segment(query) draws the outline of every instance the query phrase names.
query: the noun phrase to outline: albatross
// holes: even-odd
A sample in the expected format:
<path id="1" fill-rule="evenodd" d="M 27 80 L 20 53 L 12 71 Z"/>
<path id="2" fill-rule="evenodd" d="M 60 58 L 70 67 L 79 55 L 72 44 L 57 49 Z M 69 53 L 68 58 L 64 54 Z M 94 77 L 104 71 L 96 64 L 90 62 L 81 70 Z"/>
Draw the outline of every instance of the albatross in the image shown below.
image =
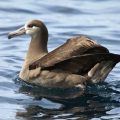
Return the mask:
<path id="1" fill-rule="evenodd" d="M 120 55 L 111 53 L 109 51 L 107 48 L 97 43 L 88 37 L 84 35 L 78 36 L 68 39 L 65 43 L 54 50 L 50 52 L 49 53 L 47 48 L 48 36 L 48 32 L 47 28 L 43 22 L 39 20 L 30 20 L 22 27 L 15 31 L 8 34 L 8 38 L 10 39 L 17 36 L 23 35 L 25 34 L 30 35 L 31 39 L 29 47 L 26 55 L 25 60 L 22 66 L 19 76 L 22 80 L 28 82 L 28 83 L 40 86 L 56 88 L 66 88 L 79 87 L 83 89 L 86 87 L 87 83 L 92 83 L 94 84 L 105 80 L 105 79 L 113 68 L 119 61 L 120 63 Z"/>

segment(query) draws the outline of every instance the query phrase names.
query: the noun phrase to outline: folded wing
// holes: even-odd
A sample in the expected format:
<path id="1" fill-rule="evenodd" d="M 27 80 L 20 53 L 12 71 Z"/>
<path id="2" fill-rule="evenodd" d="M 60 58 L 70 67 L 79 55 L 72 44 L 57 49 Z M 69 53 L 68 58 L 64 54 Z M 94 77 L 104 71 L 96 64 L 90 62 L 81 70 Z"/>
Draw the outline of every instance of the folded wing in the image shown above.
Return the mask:
<path id="1" fill-rule="evenodd" d="M 104 60 L 105 56 L 106 53 L 108 57 L 105 59 L 111 58 L 112 55 L 109 55 L 109 53 L 108 49 L 98 44 L 85 36 L 81 36 L 79 37 L 78 37 L 67 40 L 67 42 L 61 46 L 54 50 L 50 52 L 46 55 L 40 59 L 39 59 L 31 64 L 29 67 L 30 71 L 32 69 L 36 69 L 37 67 L 41 67 L 43 69 L 58 69 L 63 70 L 67 72 L 74 73 L 79 73 L 83 74 L 92 68 L 96 63 L 101 61 Z"/>

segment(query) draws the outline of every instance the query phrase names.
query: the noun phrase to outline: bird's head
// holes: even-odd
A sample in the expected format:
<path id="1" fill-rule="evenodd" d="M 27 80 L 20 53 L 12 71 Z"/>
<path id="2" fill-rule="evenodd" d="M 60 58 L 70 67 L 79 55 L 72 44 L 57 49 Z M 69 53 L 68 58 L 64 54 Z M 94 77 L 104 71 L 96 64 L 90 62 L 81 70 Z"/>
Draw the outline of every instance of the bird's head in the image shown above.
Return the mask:
<path id="1" fill-rule="evenodd" d="M 37 35 L 35 34 L 39 33 L 43 31 L 47 31 L 47 29 L 43 22 L 42 22 L 39 20 L 31 20 L 27 22 L 26 23 L 26 24 L 22 27 L 18 29 L 15 31 L 9 33 L 8 35 L 8 39 L 10 39 L 14 37 L 26 34 L 32 36 Z"/>

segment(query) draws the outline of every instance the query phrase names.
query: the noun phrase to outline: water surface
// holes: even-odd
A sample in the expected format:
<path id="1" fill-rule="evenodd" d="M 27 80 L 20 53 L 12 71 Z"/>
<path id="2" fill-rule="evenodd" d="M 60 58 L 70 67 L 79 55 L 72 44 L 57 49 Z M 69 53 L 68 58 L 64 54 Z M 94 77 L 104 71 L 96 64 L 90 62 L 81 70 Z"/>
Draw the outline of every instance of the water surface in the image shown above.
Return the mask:
<path id="1" fill-rule="evenodd" d="M 27 20 L 32 19 L 39 19 L 44 21 L 49 31 L 49 43 L 48 47 L 50 51 L 54 49 L 58 46 L 64 43 L 70 37 L 82 34 L 88 35 L 88 36 L 101 44 L 106 47 L 112 52 L 120 54 L 120 0 L 86 0 L 82 1 L 76 0 L 66 0 L 62 1 L 50 0 L 39 1 L 31 0 L 22 1 L 14 0 L 1 0 L 0 3 L 0 67 L 0 120 L 18 120 L 16 119 L 25 120 L 51 119 L 60 120 L 86 120 L 90 119 L 95 120 L 101 120 L 112 119 L 116 120 L 120 119 L 120 64 L 117 64 L 114 70 L 110 73 L 108 77 L 104 83 L 99 85 L 95 85 L 87 88 L 87 92 L 83 96 L 76 99 L 63 100 L 48 98 L 44 95 L 48 94 L 42 88 L 40 94 L 38 89 L 35 89 L 30 86 L 22 85 L 16 81 L 17 75 L 21 68 L 24 58 L 26 52 L 28 47 L 30 37 L 26 36 L 15 38 L 12 40 L 8 40 L 7 37 L 8 32 L 12 31 L 18 28 L 24 24 Z M 73 95 L 73 91 L 70 91 L 71 95 Z M 48 96 L 51 96 L 50 92 Z M 57 94 L 53 91 L 52 93 Z"/>

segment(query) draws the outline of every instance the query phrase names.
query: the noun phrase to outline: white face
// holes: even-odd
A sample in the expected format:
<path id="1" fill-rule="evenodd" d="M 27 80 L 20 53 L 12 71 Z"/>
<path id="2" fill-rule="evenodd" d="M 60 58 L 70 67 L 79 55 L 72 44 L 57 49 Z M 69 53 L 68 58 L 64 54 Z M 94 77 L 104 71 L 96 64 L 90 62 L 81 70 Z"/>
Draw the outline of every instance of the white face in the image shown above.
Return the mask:
<path id="1" fill-rule="evenodd" d="M 40 29 L 40 28 L 36 26 L 29 27 L 28 25 L 25 25 L 25 28 L 26 34 L 33 36 L 34 35 L 41 30 Z"/>

